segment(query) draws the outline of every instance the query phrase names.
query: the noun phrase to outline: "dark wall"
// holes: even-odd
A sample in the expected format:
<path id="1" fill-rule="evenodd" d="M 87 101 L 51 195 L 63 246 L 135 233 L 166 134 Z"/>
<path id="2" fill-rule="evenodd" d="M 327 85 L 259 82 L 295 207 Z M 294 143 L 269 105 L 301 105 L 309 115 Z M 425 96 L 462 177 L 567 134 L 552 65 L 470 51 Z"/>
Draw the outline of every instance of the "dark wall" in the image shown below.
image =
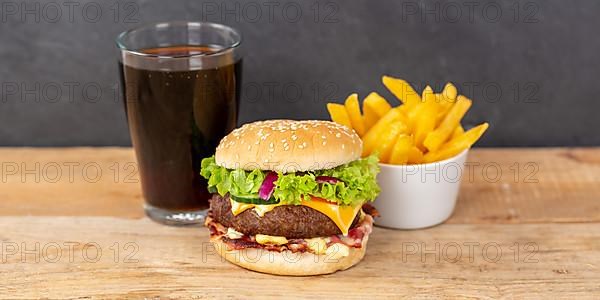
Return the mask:
<path id="1" fill-rule="evenodd" d="M 119 32 L 145 23 L 178 19 L 221 22 L 238 28 L 244 35 L 244 81 L 240 123 L 267 118 L 328 118 L 324 103 L 331 101 L 341 102 L 350 92 L 357 92 L 363 97 L 372 90 L 381 91 L 390 101 L 396 101 L 384 89 L 380 81 L 381 75 L 387 74 L 405 78 L 421 88 L 427 83 L 439 90 L 447 80 L 456 83 L 461 92 L 475 101 L 466 121 L 467 126 L 488 120 L 492 127 L 479 145 L 496 146 L 600 145 L 599 88 L 598 80 L 600 76 L 599 1 L 418 1 L 248 1 L 147 1 L 133 2 L 108 0 L 87 2 L 3 1 L 0 10 L 0 78 L 2 93 L 0 104 L 0 145 L 13 146 L 128 145 L 130 141 L 122 105 L 118 96 L 117 55 L 113 40 Z"/>

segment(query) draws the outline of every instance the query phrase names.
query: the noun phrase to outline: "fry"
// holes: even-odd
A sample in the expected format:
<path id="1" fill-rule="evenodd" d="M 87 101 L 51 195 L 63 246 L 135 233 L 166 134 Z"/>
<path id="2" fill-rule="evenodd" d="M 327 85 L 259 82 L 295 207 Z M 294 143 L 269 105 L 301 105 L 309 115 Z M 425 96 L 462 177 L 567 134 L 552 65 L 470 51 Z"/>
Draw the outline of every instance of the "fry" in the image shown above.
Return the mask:
<path id="1" fill-rule="evenodd" d="M 381 96 L 377 92 L 372 92 L 364 99 L 363 103 L 363 107 L 365 128 L 367 131 L 384 115 L 391 109 L 391 105 Z"/>
<path id="2" fill-rule="evenodd" d="M 378 143 L 375 147 L 374 152 L 378 153 L 379 158 L 380 162 L 387 163 L 390 161 L 390 157 L 397 138 L 400 133 L 405 129 L 405 125 L 400 122 L 395 122 L 390 125 L 380 138 Z"/>
<path id="3" fill-rule="evenodd" d="M 361 116 L 360 107 L 358 101 L 358 94 L 354 93 L 349 95 L 345 101 L 345 107 L 351 122 L 352 128 L 356 131 L 358 135 L 362 137 L 365 133 L 365 127 L 362 115 Z"/>
<path id="4" fill-rule="evenodd" d="M 384 134 L 388 130 L 388 126 L 394 122 L 399 122 L 404 125 L 404 130 L 406 130 L 406 126 L 404 122 L 402 122 L 402 115 L 398 108 L 393 108 L 380 119 L 373 126 L 362 138 L 363 142 L 363 148 L 362 157 L 367 156 L 371 154 L 376 146 L 378 142 L 378 138 Z"/>
<path id="5" fill-rule="evenodd" d="M 382 76 L 382 82 L 390 92 L 400 100 L 406 107 L 410 109 L 417 105 L 422 101 L 419 95 L 412 87 L 409 83 L 404 80 L 395 78 L 388 76 Z"/>
<path id="6" fill-rule="evenodd" d="M 442 93 L 440 94 L 435 94 L 436 100 L 437 103 L 440 108 L 440 112 L 438 116 L 439 121 L 441 122 L 456 101 L 456 99 L 451 99 L 447 97 Z"/>
<path id="7" fill-rule="evenodd" d="M 448 82 L 445 86 L 442 92 L 442 96 L 443 95 L 448 99 L 452 100 L 456 100 L 458 92 L 457 93 L 457 89 L 452 83 Z"/>
<path id="8" fill-rule="evenodd" d="M 434 93 L 432 88 L 428 85 L 427 85 L 422 92 L 422 94 L 421 98 L 424 103 L 425 101 L 425 97 L 426 99 L 427 95 L 433 95 Z"/>
<path id="9" fill-rule="evenodd" d="M 471 147 L 483 134 L 487 129 L 490 125 L 488 123 L 484 123 L 477 126 L 454 138 L 447 143 L 443 145 L 439 151 L 427 153 L 424 157 L 424 162 L 433 162 L 443 160 L 454 156 Z"/>
<path id="10" fill-rule="evenodd" d="M 432 131 L 437 123 L 437 117 L 438 105 L 436 102 L 435 94 L 429 85 L 424 90 L 422 94 L 422 102 L 412 109 L 407 113 L 409 121 L 408 125 L 411 131 L 415 132 L 417 127 L 417 123 L 423 121 L 424 115 L 427 115 L 427 118 L 431 118 L 433 111 L 437 112 L 433 116 L 433 126 L 428 131 Z M 425 123 L 429 123 L 428 119 Z"/>
<path id="11" fill-rule="evenodd" d="M 367 131 L 378 121 L 379 117 L 379 116 L 375 114 L 371 111 L 369 111 L 364 108 L 367 108 L 363 106 L 364 116 L 363 118 L 364 122 L 365 130 Z"/>
<path id="12" fill-rule="evenodd" d="M 422 151 L 415 146 L 414 146 L 410 148 L 408 155 L 408 164 L 419 164 L 423 162 L 424 155 L 423 155 Z"/>
<path id="13" fill-rule="evenodd" d="M 412 140 L 410 136 L 404 134 L 400 134 L 397 138 L 395 143 L 392 149 L 391 155 L 388 163 L 394 164 L 403 165 L 408 162 L 409 154 L 410 151 L 413 146 Z"/>
<path id="14" fill-rule="evenodd" d="M 347 112 L 344 106 L 345 105 L 334 103 L 328 103 L 327 105 L 327 109 L 329 113 L 332 120 L 336 123 L 352 128 L 351 122 Z"/>
<path id="15" fill-rule="evenodd" d="M 437 123 L 438 105 L 435 101 L 435 96 L 431 90 L 427 93 L 424 92 L 424 101 L 418 108 L 418 112 L 416 116 L 414 121 L 412 122 L 415 142 L 415 144 L 420 150 L 425 150 L 423 143 L 428 134 L 433 131 Z"/>
<path id="16" fill-rule="evenodd" d="M 437 151 L 443 143 L 447 141 L 447 140 L 458 125 L 460 121 L 471 105 L 472 101 L 462 95 L 458 97 L 456 103 L 452 107 L 448 113 L 444 118 L 437 129 L 432 132 L 428 134 L 423 143 L 426 148 L 431 152 Z"/>
<path id="17" fill-rule="evenodd" d="M 392 108 L 390 104 L 382 96 L 375 92 L 371 92 L 365 99 L 363 105 L 365 107 L 367 107 L 375 113 L 380 117 L 384 115 Z"/>
<path id="18" fill-rule="evenodd" d="M 453 132 L 451 138 L 452 139 L 453 139 L 461 135 L 465 132 L 463 127 L 459 124 Z"/>
<path id="19" fill-rule="evenodd" d="M 453 84 L 449 82 L 445 86 L 441 94 L 436 94 L 436 99 L 439 105 L 440 109 L 438 116 L 438 125 L 442 121 L 452 106 L 456 101 L 457 93 L 457 89 Z"/>

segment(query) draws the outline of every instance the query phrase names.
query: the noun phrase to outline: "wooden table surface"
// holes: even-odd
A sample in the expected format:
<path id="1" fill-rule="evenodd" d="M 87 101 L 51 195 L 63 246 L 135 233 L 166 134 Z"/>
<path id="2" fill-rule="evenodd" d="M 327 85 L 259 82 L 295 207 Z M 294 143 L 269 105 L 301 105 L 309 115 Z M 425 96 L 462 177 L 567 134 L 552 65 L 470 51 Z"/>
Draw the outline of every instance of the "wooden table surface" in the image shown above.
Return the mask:
<path id="1" fill-rule="evenodd" d="M 280 277 L 251 272 L 222 261 L 209 245 L 206 228 L 176 228 L 159 225 L 144 217 L 141 194 L 133 152 L 128 148 L 0 148 L 0 298 L 179 298 L 304 296 L 315 299 L 320 296 L 359 298 L 369 297 L 392 298 L 411 296 L 494 298 L 600 298 L 600 149 L 477 149 L 471 152 L 455 213 L 445 224 L 424 230 L 403 231 L 375 228 L 364 261 L 349 270 L 330 275 L 311 277 Z"/>

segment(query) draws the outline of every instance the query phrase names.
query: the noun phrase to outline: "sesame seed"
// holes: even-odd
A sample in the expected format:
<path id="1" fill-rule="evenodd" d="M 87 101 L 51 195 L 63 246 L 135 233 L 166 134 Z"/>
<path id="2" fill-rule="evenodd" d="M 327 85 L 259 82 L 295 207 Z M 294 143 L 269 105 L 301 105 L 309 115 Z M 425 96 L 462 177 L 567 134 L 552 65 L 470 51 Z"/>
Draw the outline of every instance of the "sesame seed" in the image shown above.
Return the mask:
<path id="1" fill-rule="evenodd" d="M 326 145 L 326 141 L 323 141 L 322 144 L 324 147 Z"/>
<path id="2" fill-rule="evenodd" d="M 274 147 L 274 143 L 272 141 L 269 145 L 270 148 L 273 148 Z"/>
<path id="3" fill-rule="evenodd" d="M 338 138 L 342 137 L 340 136 L 342 135 L 338 132 L 339 133 L 336 133 L 335 137 Z"/>

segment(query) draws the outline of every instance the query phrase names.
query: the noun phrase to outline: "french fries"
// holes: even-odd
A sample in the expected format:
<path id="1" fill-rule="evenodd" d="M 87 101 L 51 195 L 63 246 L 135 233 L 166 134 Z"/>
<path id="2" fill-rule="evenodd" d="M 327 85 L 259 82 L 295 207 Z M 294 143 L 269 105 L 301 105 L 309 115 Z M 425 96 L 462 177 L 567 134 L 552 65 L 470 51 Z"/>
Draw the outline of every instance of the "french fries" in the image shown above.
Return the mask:
<path id="1" fill-rule="evenodd" d="M 424 101 L 422 102 L 426 102 L 425 98 L 429 96 L 430 95 L 434 95 L 433 89 L 428 85 L 429 86 L 426 86 L 422 92 L 422 94 L 421 99 Z"/>
<path id="2" fill-rule="evenodd" d="M 442 92 L 442 96 L 443 94 L 447 99 L 451 100 L 455 100 L 458 94 L 457 89 L 452 83 L 448 82 L 445 86 Z"/>
<path id="3" fill-rule="evenodd" d="M 349 117 L 352 126 L 359 136 L 363 136 L 365 132 L 365 126 L 362 115 L 361 116 L 360 108 L 358 100 L 358 95 L 355 93 L 347 97 L 344 105 Z"/>
<path id="4" fill-rule="evenodd" d="M 442 93 L 436 95 L 436 99 L 440 107 L 440 111 L 439 111 L 437 120 L 438 126 L 444 118 L 452 106 L 456 102 L 457 94 L 457 90 L 455 86 L 451 83 L 447 83 L 443 89 Z"/>
<path id="5" fill-rule="evenodd" d="M 402 165 L 407 163 L 409 159 L 409 154 L 413 146 L 413 142 L 411 136 L 404 134 L 400 134 L 397 138 L 395 143 L 392 149 L 391 156 L 388 163 Z"/>
<path id="6" fill-rule="evenodd" d="M 406 125 L 402 121 L 402 114 L 397 107 L 388 111 L 362 138 L 363 142 L 363 148 L 362 157 L 367 156 L 373 153 L 373 151 L 376 147 L 379 142 L 380 137 L 386 132 L 392 123 L 402 124 L 405 131 L 407 130 Z"/>
<path id="7" fill-rule="evenodd" d="M 424 150 L 425 148 L 423 143 L 428 134 L 434 130 L 436 125 L 438 111 L 439 107 L 436 102 L 435 95 L 430 87 L 428 87 L 429 89 L 426 88 L 423 92 L 423 101 L 416 110 L 418 110 L 414 117 L 414 120 L 411 120 L 413 130 L 414 134 L 414 140 L 415 144 L 419 149 Z"/>
<path id="8" fill-rule="evenodd" d="M 396 143 L 398 135 L 406 130 L 406 126 L 402 123 L 398 121 L 391 124 L 379 139 L 379 143 L 376 144 L 374 148 L 374 152 L 377 153 L 381 162 L 388 163 L 390 162 L 390 157 L 392 154 L 392 150 Z"/>
<path id="9" fill-rule="evenodd" d="M 384 115 L 391 109 L 391 105 L 381 96 L 377 92 L 372 92 L 364 99 L 363 103 L 364 121 L 365 125 L 365 129 L 368 130 Z"/>
<path id="10" fill-rule="evenodd" d="M 413 146 L 410 150 L 408 154 L 408 164 L 419 164 L 423 162 L 424 153 L 418 148 L 415 146 Z"/>
<path id="11" fill-rule="evenodd" d="M 483 123 L 454 138 L 444 145 L 439 151 L 427 153 L 424 157 L 424 161 L 426 163 L 444 160 L 453 156 L 457 155 L 466 149 L 471 147 L 483 134 L 487 129 L 489 127 L 488 123 Z"/>
<path id="12" fill-rule="evenodd" d="M 472 101 L 461 95 L 457 97 L 457 101 L 452 106 L 438 127 L 438 128 L 428 134 L 423 143 L 428 150 L 432 152 L 437 151 L 442 144 L 447 141 L 447 140 L 455 129 L 460 123 L 460 121 L 471 105 Z"/>
<path id="13" fill-rule="evenodd" d="M 333 121 L 354 129 L 363 141 L 362 157 L 377 153 L 381 163 L 387 163 L 399 165 L 429 163 L 444 160 L 454 156 L 469 148 L 482 136 L 489 126 L 486 122 L 466 131 L 460 123 L 462 119 L 472 105 L 472 101 L 464 96 L 458 94 L 457 88 L 451 83 L 447 83 L 441 92 L 437 93 L 428 85 L 421 94 L 417 93 L 411 85 L 404 80 L 387 76 L 382 76 L 382 83 L 392 94 L 400 100 L 401 105 L 392 107 L 388 101 L 376 92 L 369 93 L 364 99 L 362 106 L 362 115 L 357 94 L 352 94 L 345 100 L 344 104 L 328 103 L 327 108 Z"/>
<path id="14" fill-rule="evenodd" d="M 352 125 L 348 114 L 344 106 L 344 105 L 333 103 L 328 103 L 327 105 L 327 109 L 333 122 L 352 128 Z"/>
<path id="15" fill-rule="evenodd" d="M 400 79 L 393 78 L 388 76 L 382 76 L 382 82 L 390 92 L 400 100 L 409 110 L 413 108 L 421 102 L 421 99 L 419 95 L 412 87 L 409 83 L 404 80 Z"/>
<path id="16" fill-rule="evenodd" d="M 450 138 L 454 138 L 464 133 L 465 132 L 463 127 L 459 124 L 456 128 L 452 134 L 452 137 Z"/>

